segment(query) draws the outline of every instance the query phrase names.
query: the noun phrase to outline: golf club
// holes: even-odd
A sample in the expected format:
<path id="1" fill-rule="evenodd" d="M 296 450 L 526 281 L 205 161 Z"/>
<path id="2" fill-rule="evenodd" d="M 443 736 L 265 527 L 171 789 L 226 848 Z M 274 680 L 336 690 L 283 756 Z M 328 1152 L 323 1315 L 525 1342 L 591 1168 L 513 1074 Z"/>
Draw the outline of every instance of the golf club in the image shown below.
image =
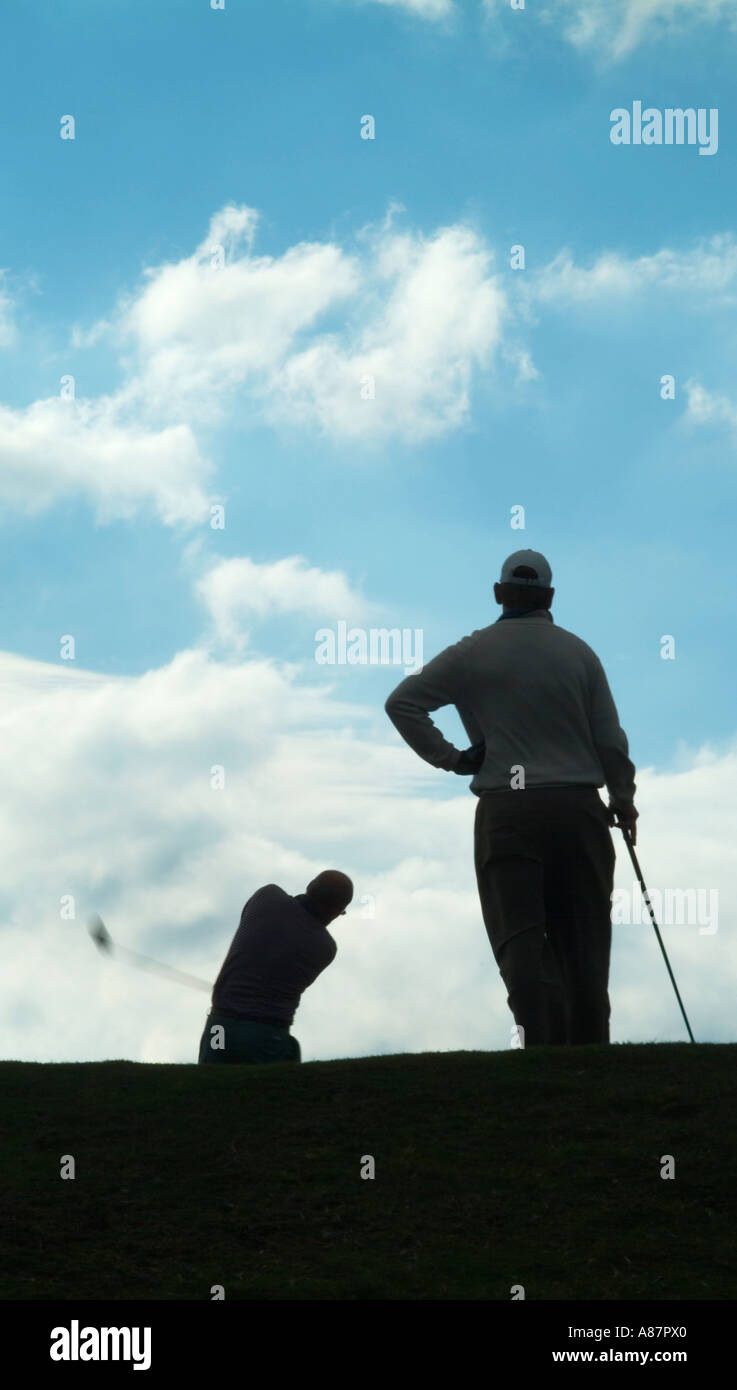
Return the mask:
<path id="1" fill-rule="evenodd" d="M 180 971 L 146 956 L 114 943 L 100 915 L 95 915 L 89 920 L 88 929 L 94 942 L 103 953 L 125 958 L 132 964 L 193 988 L 212 990 L 212 984 L 192 975 Z"/>
<path id="2" fill-rule="evenodd" d="M 631 860 L 640 885 L 643 897 L 648 909 L 656 935 L 678 1002 L 691 1043 L 695 1043 L 695 1039 L 668 959 L 641 870 L 637 859 L 632 841 L 630 829 L 617 821 L 617 825 L 621 829 L 628 848 Z"/>

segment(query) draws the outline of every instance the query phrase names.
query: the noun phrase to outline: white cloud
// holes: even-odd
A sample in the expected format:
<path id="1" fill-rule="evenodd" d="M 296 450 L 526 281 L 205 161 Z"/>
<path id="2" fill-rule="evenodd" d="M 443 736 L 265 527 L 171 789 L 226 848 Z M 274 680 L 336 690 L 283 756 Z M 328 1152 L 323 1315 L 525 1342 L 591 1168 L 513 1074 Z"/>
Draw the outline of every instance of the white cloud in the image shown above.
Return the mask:
<path id="1" fill-rule="evenodd" d="M 258 216 L 252 209 L 228 206 L 212 217 L 207 237 L 190 258 L 145 273 L 143 290 L 124 299 L 113 314 L 87 330 L 76 328 L 72 338 L 77 347 L 92 347 L 105 338 L 120 350 L 126 378 L 118 391 L 95 400 L 45 399 L 19 410 L 0 406 L 0 499 L 6 505 L 35 512 L 72 493 L 89 497 L 102 520 L 132 516 L 140 507 L 151 507 L 164 523 L 193 522 L 204 517 L 207 502 L 203 490 L 211 471 L 192 430 L 203 422 L 221 421 L 227 389 L 251 372 L 261 375 L 279 365 L 296 336 L 328 306 L 355 288 L 355 269 L 337 247 L 317 245 L 292 247 L 279 259 L 249 256 Z M 221 270 L 212 269 L 212 256 L 220 249 L 227 259 Z M 135 349 L 133 361 L 124 357 L 132 342 Z M 0 299 L 0 339 L 4 330 Z"/>
<path id="2" fill-rule="evenodd" d="M 442 229 L 430 238 L 382 231 L 370 240 L 364 271 L 364 289 L 354 308 L 355 329 L 325 336 L 290 357 L 268 386 L 267 413 L 272 420 L 286 419 L 315 426 L 338 438 L 370 438 L 391 434 L 417 443 L 461 426 L 469 414 L 473 369 L 488 369 L 501 340 L 507 302 L 499 279 L 490 274 L 492 254 L 477 233 L 461 225 Z"/>
<path id="3" fill-rule="evenodd" d="M 540 9 L 541 18 L 559 28 L 566 40 L 579 49 L 604 55 L 616 60 L 623 58 L 643 43 L 655 43 L 670 35 L 686 35 L 690 29 L 723 20 L 734 27 L 735 20 L 733 0 L 549 0 Z M 509 11 L 509 0 L 483 0 L 488 15 L 499 18 L 503 11 Z M 528 4 L 525 17 L 534 15 L 533 7 Z"/>
<path id="4" fill-rule="evenodd" d="M 341 618 L 354 622 L 367 615 L 374 607 L 353 591 L 344 574 L 338 571 L 324 571 L 316 567 L 309 567 L 301 556 L 290 556 L 271 563 L 258 564 L 246 557 L 236 557 L 216 562 L 197 583 L 197 592 L 209 613 L 215 633 L 220 641 L 238 648 L 247 640 L 247 622 L 275 614 L 293 613 L 313 616 L 318 625 Z"/>
<path id="5" fill-rule="evenodd" d="M 698 382 L 691 380 L 686 383 L 687 399 L 687 407 L 684 418 L 689 423 L 700 425 L 722 425 L 737 435 L 737 404 L 724 396 L 709 392 Z"/>
<path id="6" fill-rule="evenodd" d="M 138 294 L 126 297 L 108 330 L 122 350 L 131 340 L 135 346 L 135 374 L 120 394 L 128 404 L 166 419 L 175 414 L 191 420 L 219 421 L 234 387 L 250 378 L 261 381 L 280 366 L 299 334 L 314 326 L 317 319 L 356 291 L 359 275 L 354 260 L 332 244 L 302 243 L 288 249 L 281 257 L 251 255 L 259 215 L 251 208 L 229 205 L 212 217 L 208 233 L 192 255 L 176 263 L 146 270 L 146 284 Z M 216 258 L 221 247 L 224 263 Z"/>
<path id="7" fill-rule="evenodd" d="M 589 266 L 577 265 L 565 249 L 541 270 L 510 280 L 493 272 L 493 254 L 480 233 L 461 223 L 426 234 L 396 230 L 394 204 L 380 224 L 363 229 L 350 254 L 332 243 L 301 243 L 274 257 L 253 254 L 259 215 L 251 208 L 229 204 L 213 217 L 206 237 L 189 258 L 146 271 L 141 289 L 122 300 L 113 314 L 77 337 L 94 344 L 104 337 L 120 352 L 124 378 L 119 390 L 95 400 L 42 399 L 24 409 L 0 408 L 0 500 L 5 506 L 33 512 L 70 493 L 89 497 L 102 519 L 131 516 L 140 508 L 150 508 L 167 524 L 203 519 L 211 467 L 200 451 L 196 430 L 225 421 L 238 403 L 262 422 L 323 432 L 336 441 L 384 441 L 394 438 L 420 443 L 461 427 L 469 418 L 474 377 L 510 365 L 520 386 L 538 375 L 527 343 L 506 336 L 534 305 L 583 304 L 661 289 L 692 295 L 703 305 L 731 304 L 737 279 L 737 239 L 724 233 L 683 252 L 666 249 L 637 258 L 605 251 Z M 220 247 L 226 259 L 218 269 L 211 260 Z"/>
<path id="8" fill-rule="evenodd" d="M 380 225 L 363 229 L 351 254 L 331 243 L 299 243 L 277 257 L 253 254 L 259 214 L 245 206 L 227 205 L 212 217 L 207 235 L 192 255 L 176 263 L 147 269 L 141 289 L 122 298 L 113 313 L 87 329 L 77 326 L 72 337 L 78 347 L 93 347 L 105 339 L 119 354 L 124 378 L 118 389 L 95 400 L 48 398 L 21 409 L 0 406 L 0 502 L 20 510 L 36 511 L 71 493 L 89 497 L 101 519 L 127 517 L 148 506 L 167 524 L 202 519 L 207 503 L 203 490 L 211 471 L 196 438 L 198 427 L 226 423 L 238 391 L 254 419 L 324 431 L 337 440 L 397 437 L 418 442 L 458 427 L 468 418 L 473 370 L 489 368 L 500 343 L 507 303 L 500 282 L 490 272 L 492 254 L 478 233 L 462 225 L 443 228 L 428 237 L 394 230 L 395 203 Z M 362 400 L 362 383 L 371 376 L 376 397 Z"/>
<path id="9" fill-rule="evenodd" d="M 653 254 L 632 258 L 613 251 L 604 251 L 587 267 L 576 264 L 569 251 L 563 250 L 546 266 L 538 272 L 531 271 L 529 281 L 525 282 L 530 299 L 543 304 L 583 304 L 637 294 L 653 288 L 700 296 L 708 303 L 731 303 L 733 290 L 737 284 L 737 240 L 732 234 L 719 234 L 701 242 L 691 250 L 680 251 L 664 248 Z"/>
<path id="10" fill-rule="evenodd" d="M 101 520 L 131 517 L 141 506 L 150 506 L 164 523 L 191 522 L 204 517 L 207 501 L 201 489 L 209 471 L 188 425 L 180 424 L 153 431 L 122 420 L 114 399 L 103 397 L 96 401 L 53 398 L 37 401 L 23 410 L 0 406 L 0 500 L 4 506 L 31 513 L 42 511 L 62 497 L 78 495 L 91 499 Z"/>
<path id="11" fill-rule="evenodd" d="M 513 363 L 516 368 L 516 380 L 520 384 L 539 379 L 540 374 L 534 364 L 529 350 L 521 348 L 515 348 L 511 347 L 505 350 L 505 359 Z"/>
<path id="12" fill-rule="evenodd" d="M 104 334 L 123 351 L 132 341 L 135 351 L 128 382 L 116 395 L 116 403 L 155 419 L 219 422 L 239 386 L 255 409 L 273 425 L 288 424 L 322 430 L 337 439 L 377 438 L 390 435 L 418 441 L 460 426 L 467 417 L 473 369 L 489 367 L 500 341 L 506 303 L 500 281 L 491 274 L 492 253 L 478 234 L 462 224 L 441 229 L 428 237 L 393 230 L 394 205 L 380 226 L 364 228 L 351 255 L 333 244 L 303 243 L 288 249 L 281 257 L 254 256 L 252 250 L 258 219 L 252 208 L 229 206 L 212 219 L 209 232 L 193 256 L 172 265 L 149 269 L 141 292 L 122 301 L 115 316 L 88 331 L 89 342 Z M 211 252 L 219 243 L 226 252 L 225 263 L 214 267 Z M 320 324 L 328 313 L 334 319 L 340 305 L 343 323 Z"/>
<path id="13" fill-rule="evenodd" d="M 556 0 L 552 11 L 564 21 L 566 37 L 578 47 L 604 49 L 617 59 L 623 57 L 645 42 L 656 42 L 667 34 L 680 34 L 692 27 L 724 19 L 734 22 L 733 0 L 625 0 L 617 5 L 608 0 Z"/>
<path id="14" fill-rule="evenodd" d="M 127 1056 L 142 1061 L 194 1061 L 208 999 L 97 955 L 86 934 L 85 919 L 99 910 L 115 940 L 202 977 L 213 980 L 249 893 L 270 880 L 298 893 L 322 867 L 343 868 L 355 881 L 354 907 L 336 926 L 338 960 L 305 996 L 294 1026 L 307 1058 L 365 1054 L 377 1051 L 507 1047 L 511 1020 L 480 916 L 472 867 L 474 798 L 456 783 L 448 800 L 429 794 L 449 780 L 413 756 L 377 709 L 338 701 L 319 681 L 307 686 L 298 672 L 267 661 L 217 662 L 201 651 L 185 651 L 167 665 L 136 678 L 115 678 L 0 656 L 1 773 L 8 816 L 0 845 L 3 951 L 0 991 L 0 1047 L 3 1057 L 52 1060 Z M 720 898 L 719 932 L 701 936 L 697 927 L 663 926 L 663 935 L 697 1039 L 731 1039 L 737 963 L 734 931 L 737 747 L 719 756 L 704 749 L 674 775 L 638 769 L 639 856 L 649 887 L 718 887 Z M 681 1039 L 683 1026 L 651 927 L 616 927 L 613 964 L 613 1036 L 616 1040 Z M 617 886 L 631 890 L 632 871 L 618 836 Z M 61 920 L 60 899 L 75 896 L 77 920 Z M 210 769 L 225 767 L 225 789 L 211 788 Z"/>

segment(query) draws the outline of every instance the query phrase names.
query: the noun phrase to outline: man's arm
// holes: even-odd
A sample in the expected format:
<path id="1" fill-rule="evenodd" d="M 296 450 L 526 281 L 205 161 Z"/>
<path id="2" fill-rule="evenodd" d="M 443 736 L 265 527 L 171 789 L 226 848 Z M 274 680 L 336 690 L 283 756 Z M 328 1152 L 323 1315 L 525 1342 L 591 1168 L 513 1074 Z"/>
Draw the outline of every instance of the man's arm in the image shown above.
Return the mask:
<path id="1" fill-rule="evenodd" d="M 468 706 L 459 703 L 456 707 L 462 723 L 472 745 L 474 745 L 484 741 L 484 733 L 477 720 Z"/>
<path id="2" fill-rule="evenodd" d="M 620 725 L 617 711 L 603 667 L 596 657 L 591 686 L 591 728 L 594 744 L 602 766 L 610 799 L 610 807 L 617 810 L 623 823 L 634 823 L 637 813 L 634 808 L 636 785 L 634 780 L 635 768 L 629 757 L 627 737 Z"/>
<path id="3" fill-rule="evenodd" d="M 462 757 L 460 750 L 446 740 L 429 716 L 429 712 L 450 704 L 455 704 L 462 695 L 462 684 L 459 671 L 459 648 L 461 644 L 457 644 L 440 653 L 419 672 L 408 677 L 391 693 L 385 704 L 386 713 L 402 737 L 417 754 L 432 765 L 447 771 L 455 771 Z"/>

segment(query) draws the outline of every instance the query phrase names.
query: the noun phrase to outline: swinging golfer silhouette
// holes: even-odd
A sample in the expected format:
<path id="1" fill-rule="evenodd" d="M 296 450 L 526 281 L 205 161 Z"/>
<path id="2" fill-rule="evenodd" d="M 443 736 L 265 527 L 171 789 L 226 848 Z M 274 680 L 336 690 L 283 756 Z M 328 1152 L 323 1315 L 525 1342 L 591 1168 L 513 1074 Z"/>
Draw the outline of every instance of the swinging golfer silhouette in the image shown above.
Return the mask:
<path id="1" fill-rule="evenodd" d="M 200 1041 L 199 1063 L 259 1063 L 301 1060 L 301 1049 L 290 1029 L 303 992 L 334 959 L 338 948 L 326 927 L 344 911 L 353 898 L 353 884 L 346 874 L 336 870 L 325 870 L 312 880 L 303 894 L 291 896 L 275 883 L 261 888 L 245 903 L 238 928 L 212 990 L 212 1006 Z"/>

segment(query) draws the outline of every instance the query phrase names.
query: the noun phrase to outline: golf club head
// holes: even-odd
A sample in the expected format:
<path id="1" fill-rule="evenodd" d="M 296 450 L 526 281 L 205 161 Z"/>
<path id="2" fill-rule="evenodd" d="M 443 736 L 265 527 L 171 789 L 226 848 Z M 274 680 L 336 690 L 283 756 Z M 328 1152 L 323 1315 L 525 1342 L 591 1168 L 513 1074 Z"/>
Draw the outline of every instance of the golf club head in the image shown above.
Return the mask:
<path id="1" fill-rule="evenodd" d="M 95 943 L 101 950 L 109 952 L 112 948 L 112 940 L 100 916 L 96 914 L 89 920 L 88 929 L 92 938 Z"/>

